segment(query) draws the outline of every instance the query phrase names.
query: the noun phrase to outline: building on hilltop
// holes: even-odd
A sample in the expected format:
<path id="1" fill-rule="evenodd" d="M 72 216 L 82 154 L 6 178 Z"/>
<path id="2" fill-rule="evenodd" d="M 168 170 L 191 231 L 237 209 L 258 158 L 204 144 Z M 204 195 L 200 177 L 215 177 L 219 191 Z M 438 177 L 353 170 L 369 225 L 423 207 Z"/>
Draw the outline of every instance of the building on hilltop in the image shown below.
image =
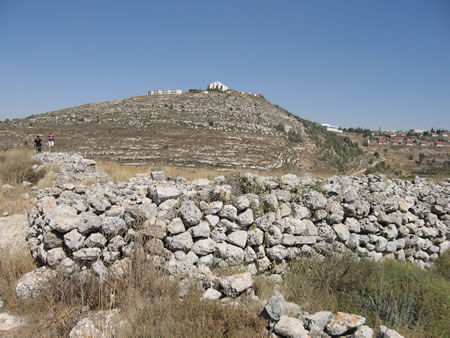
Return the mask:
<path id="1" fill-rule="evenodd" d="M 182 94 L 182 90 L 178 89 L 167 89 L 165 90 L 153 90 L 148 92 L 148 96 L 157 95 L 175 95 Z"/>
<path id="2" fill-rule="evenodd" d="M 218 81 L 213 82 L 208 85 L 208 90 L 215 90 L 226 91 L 230 88 L 229 87 L 225 85 Z"/>
<path id="3" fill-rule="evenodd" d="M 343 132 L 339 127 L 330 125 L 331 124 L 322 124 L 322 126 L 326 127 L 327 131 L 338 132 L 336 133 L 341 133 Z"/>

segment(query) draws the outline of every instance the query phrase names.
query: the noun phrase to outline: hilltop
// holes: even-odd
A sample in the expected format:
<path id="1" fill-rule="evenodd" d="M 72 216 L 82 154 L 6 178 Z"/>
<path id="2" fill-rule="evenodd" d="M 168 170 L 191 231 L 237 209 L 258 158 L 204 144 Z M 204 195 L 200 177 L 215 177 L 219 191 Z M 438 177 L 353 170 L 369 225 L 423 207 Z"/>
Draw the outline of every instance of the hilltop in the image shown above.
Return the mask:
<path id="1" fill-rule="evenodd" d="M 57 151 L 78 152 L 87 157 L 112 160 L 130 164 L 144 163 L 152 165 L 168 165 L 184 167 L 207 167 L 262 170 L 292 170 L 296 172 L 311 172 L 327 174 L 342 172 L 358 166 L 362 150 L 347 137 L 338 136 L 318 124 L 295 115 L 261 97 L 245 94 L 208 91 L 204 92 L 168 95 L 141 96 L 107 102 L 93 103 L 0 123 L 0 132 L 6 148 L 31 144 L 36 135 L 47 135 L 49 130 L 55 131 Z"/>

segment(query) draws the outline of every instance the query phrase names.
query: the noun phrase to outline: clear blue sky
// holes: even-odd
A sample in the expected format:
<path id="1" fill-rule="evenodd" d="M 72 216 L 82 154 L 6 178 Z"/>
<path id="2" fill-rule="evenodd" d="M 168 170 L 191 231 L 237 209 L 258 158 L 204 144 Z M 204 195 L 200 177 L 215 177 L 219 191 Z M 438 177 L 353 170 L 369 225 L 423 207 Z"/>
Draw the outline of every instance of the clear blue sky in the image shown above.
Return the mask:
<path id="1" fill-rule="evenodd" d="M 279 104 L 294 113 L 314 121 L 348 127 L 362 127 L 374 129 L 450 128 L 450 0 L 274 1 L 118 1 L 110 0 L 42 1 L 0 0 L 0 120 L 22 117 L 87 103 L 144 95 L 150 89 L 173 89 L 206 88 L 208 83 L 218 80 L 235 89 L 262 93 L 273 103 Z"/>

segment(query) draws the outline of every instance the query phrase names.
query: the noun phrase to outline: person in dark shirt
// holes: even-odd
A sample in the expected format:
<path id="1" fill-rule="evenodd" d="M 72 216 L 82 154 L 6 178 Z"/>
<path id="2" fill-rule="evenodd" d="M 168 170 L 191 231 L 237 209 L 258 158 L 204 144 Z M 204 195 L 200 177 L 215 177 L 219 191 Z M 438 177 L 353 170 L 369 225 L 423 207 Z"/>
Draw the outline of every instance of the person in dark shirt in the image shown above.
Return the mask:
<path id="1" fill-rule="evenodd" d="M 42 141 L 39 135 L 34 139 L 35 146 L 36 152 L 37 153 L 41 153 L 42 145 Z"/>

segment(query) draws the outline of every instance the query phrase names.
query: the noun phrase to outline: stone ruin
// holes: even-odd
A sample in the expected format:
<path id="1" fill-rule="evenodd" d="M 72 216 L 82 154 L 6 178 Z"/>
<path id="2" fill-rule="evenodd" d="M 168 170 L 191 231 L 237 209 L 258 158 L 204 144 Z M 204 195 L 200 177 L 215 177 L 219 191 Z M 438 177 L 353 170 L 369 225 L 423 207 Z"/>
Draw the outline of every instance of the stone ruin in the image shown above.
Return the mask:
<path id="1" fill-rule="evenodd" d="M 58 163 L 61 171 L 56 177 L 56 186 L 38 191 L 36 205 L 29 213 L 29 230 L 27 239 L 32 255 L 42 267 L 34 271 L 33 279 L 43 278 L 52 270 L 59 270 L 68 275 L 89 269 L 101 280 L 130 262 L 130 257 L 137 248 L 144 249 L 150 260 L 173 275 L 194 277 L 203 280 L 209 276 L 212 268 L 243 264 L 248 272 L 239 277 L 239 281 L 251 286 L 252 275 L 269 273 L 282 275 L 291 260 L 303 255 L 325 255 L 329 253 L 347 253 L 377 261 L 387 259 L 407 260 L 427 269 L 449 247 L 450 211 L 449 206 L 450 180 L 436 183 L 417 177 L 413 181 L 390 179 L 383 176 L 366 175 L 354 177 L 335 176 L 327 179 L 315 179 L 308 175 L 300 177 L 290 174 L 279 177 L 265 177 L 253 174 L 238 175 L 230 179 L 220 176 L 212 180 L 202 179 L 188 180 L 182 177 L 166 177 L 163 172 L 137 175 L 126 182 L 114 182 L 96 168 L 94 161 L 86 160 L 76 155 L 46 153 L 38 156 L 42 163 Z M 249 287 L 234 287 L 234 282 L 223 279 L 218 288 L 210 287 L 203 297 L 210 299 L 237 296 Z M 19 283 L 17 292 L 23 296 L 36 296 L 27 283 Z M 87 177 L 98 182 L 88 186 L 81 184 Z"/>

